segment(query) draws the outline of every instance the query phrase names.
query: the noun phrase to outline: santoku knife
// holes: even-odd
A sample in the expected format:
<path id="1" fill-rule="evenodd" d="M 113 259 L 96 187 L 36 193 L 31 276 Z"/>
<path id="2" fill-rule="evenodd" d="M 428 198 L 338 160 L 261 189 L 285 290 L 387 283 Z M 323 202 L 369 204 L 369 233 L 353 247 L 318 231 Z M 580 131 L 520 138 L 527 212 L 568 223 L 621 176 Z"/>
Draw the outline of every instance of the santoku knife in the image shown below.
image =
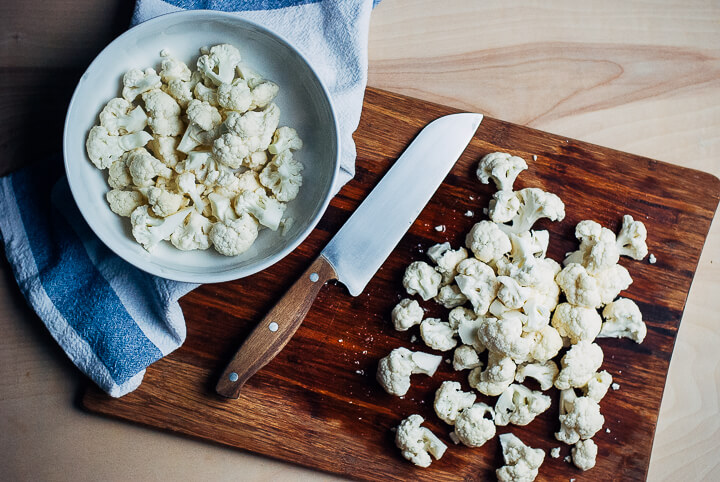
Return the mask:
<path id="1" fill-rule="evenodd" d="M 301 324 L 322 286 L 329 280 L 336 279 L 344 284 L 353 296 L 359 295 L 410 227 L 449 172 L 469 143 L 483 118 L 481 114 L 461 113 L 442 117 L 428 124 L 413 141 L 378 184 L 332 239 L 318 257 L 262 320 L 241 346 L 221 376 L 216 386 L 217 393 L 228 398 L 237 398 L 244 383 L 281 351 Z"/>

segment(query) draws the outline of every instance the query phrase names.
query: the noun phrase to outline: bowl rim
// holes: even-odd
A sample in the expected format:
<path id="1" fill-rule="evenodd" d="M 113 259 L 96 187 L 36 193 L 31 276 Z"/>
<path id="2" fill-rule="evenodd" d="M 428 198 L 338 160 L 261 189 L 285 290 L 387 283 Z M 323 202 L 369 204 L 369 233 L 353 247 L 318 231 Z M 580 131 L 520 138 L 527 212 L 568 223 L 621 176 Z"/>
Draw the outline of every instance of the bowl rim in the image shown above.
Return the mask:
<path id="1" fill-rule="evenodd" d="M 216 283 L 234 280 L 246 277 L 268 268 L 284 258 L 298 247 L 315 228 L 325 213 L 332 198 L 340 169 L 341 141 L 338 121 L 331 95 L 309 60 L 289 41 L 281 35 L 260 24 L 241 17 L 232 12 L 225 12 L 213 10 L 185 10 L 162 14 L 130 28 L 117 37 L 99 52 L 85 70 L 77 83 L 67 109 L 63 130 L 63 153 L 65 173 L 73 199 L 83 218 L 93 232 L 111 252 L 125 261 L 144 272 L 163 278 L 176 281 L 196 283 Z M 299 235 L 278 252 L 249 266 L 240 268 L 232 268 L 213 273 L 191 273 L 169 268 L 162 268 L 153 264 L 144 264 L 132 257 L 124 256 L 113 249 L 111 241 L 96 229 L 96 222 L 78 200 L 76 193 L 79 186 L 73 184 L 68 152 L 70 143 L 69 134 L 70 117 L 88 73 L 110 48 L 135 34 L 138 30 L 151 28 L 155 23 L 166 22 L 169 16 L 181 18 L 190 17 L 196 19 L 214 20 L 220 18 L 250 26 L 275 39 L 283 44 L 304 62 L 317 82 L 328 105 L 333 128 L 335 153 L 333 171 L 327 191 L 316 215 Z"/>

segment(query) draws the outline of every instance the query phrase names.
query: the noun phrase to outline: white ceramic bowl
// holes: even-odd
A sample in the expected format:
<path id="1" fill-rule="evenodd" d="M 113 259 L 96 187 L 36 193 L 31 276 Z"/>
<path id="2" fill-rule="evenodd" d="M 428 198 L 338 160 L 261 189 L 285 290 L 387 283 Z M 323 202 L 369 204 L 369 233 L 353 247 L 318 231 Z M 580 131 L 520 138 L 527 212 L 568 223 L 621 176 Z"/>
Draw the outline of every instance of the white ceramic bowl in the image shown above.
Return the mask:
<path id="1" fill-rule="evenodd" d="M 80 80 L 70 103 L 65 125 L 64 138 L 65 168 L 73 196 L 84 218 L 100 239 L 120 257 L 144 271 L 169 279 L 200 283 L 225 281 L 244 277 L 266 268 L 284 257 L 302 242 L 315 226 L 327 207 L 339 165 L 339 138 L 336 118 L 327 91 L 305 58 L 285 40 L 265 28 L 229 13 L 210 11 L 185 11 L 161 16 L 141 24 L 125 32 L 104 49 L 91 64 Z M 176 57 L 193 66 L 201 47 L 229 42 L 239 48 L 245 62 L 281 87 L 275 102 L 281 109 L 281 124 L 295 127 L 304 142 L 304 147 L 294 155 L 304 164 L 303 185 L 297 198 L 289 204 L 286 213 L 296 221 L 284 236 L 264 228 L 249 251 L 237 257 L 224 257 L 213 250 L 184 252 L 176 249 L 168 242 L 161 243 L 150 255 L 132 237 L 129 218 L 122 218 L 111 211 L 104 197 L 108 189 L 107 172 L 96 169 L 87 156 L 85 148 L 86 137 L 92 126 L 98 124 L 98 114 L 109 100 L 120 95 L 122 76 L 128 69 L 153 67 L 159 71 L 160 51 L 166 48 Z"/>

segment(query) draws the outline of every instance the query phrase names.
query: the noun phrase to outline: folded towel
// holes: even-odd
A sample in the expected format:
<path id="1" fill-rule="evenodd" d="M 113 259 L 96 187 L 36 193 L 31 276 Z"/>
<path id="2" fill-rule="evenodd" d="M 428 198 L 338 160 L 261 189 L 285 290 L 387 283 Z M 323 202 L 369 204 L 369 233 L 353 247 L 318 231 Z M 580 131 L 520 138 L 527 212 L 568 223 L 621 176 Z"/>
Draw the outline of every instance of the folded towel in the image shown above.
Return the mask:
<path id="1" fill-rule="evenodd" d="M 185 321 L 177 300 L 198 285 L 165 280 L 142 272 L 113 254 L 90 230 L 77 209 L 62 171 L 62 161 L 51 162 L 53 172 L 44 172 L 41 177 L 30 167 L 0 179 L 0 234 L 16 279 L 23 294 L 72 361 L 101 388 L 112 396 L 119 397 L 137 388 L 141 382 L 147 366 L 178 348 L 186 337 Z M 287 39 L 303 53 L 328 88 L 338 117 L 342 146 L 340 176 L 335 192 L 354 175 L 355 146 L 351 137 L 359 122 L 367 71 L 367 35 L 373 0 L 137 0 L 132 24 L 172 11 L 203 8 L 230 11 L 269 28 Z"/>

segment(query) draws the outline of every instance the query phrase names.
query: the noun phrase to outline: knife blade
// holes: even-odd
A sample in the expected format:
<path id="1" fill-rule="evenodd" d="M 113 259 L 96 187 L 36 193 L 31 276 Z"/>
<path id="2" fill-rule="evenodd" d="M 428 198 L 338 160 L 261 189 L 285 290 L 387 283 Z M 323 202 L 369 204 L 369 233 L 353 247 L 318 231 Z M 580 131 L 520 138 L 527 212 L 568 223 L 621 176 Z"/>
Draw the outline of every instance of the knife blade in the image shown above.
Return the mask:
<path id="1" fill-rule="evenodd" d="M 460 113 L 438 118 L 424 128 L 332 239 L 318 257 L 260 322 L 241 346 L 222 374 L 216 385 L 216 393 L 228 398 L 238 398 L 243 384 L 269 362 L 281 351 L 301 324 L 322 286 L 329 280 L 336 279 L 344 284 L 352 296 L 359 295 L 410 227 L 454 165 L 471 140 L 483 118 L 482 114 Z"/>

